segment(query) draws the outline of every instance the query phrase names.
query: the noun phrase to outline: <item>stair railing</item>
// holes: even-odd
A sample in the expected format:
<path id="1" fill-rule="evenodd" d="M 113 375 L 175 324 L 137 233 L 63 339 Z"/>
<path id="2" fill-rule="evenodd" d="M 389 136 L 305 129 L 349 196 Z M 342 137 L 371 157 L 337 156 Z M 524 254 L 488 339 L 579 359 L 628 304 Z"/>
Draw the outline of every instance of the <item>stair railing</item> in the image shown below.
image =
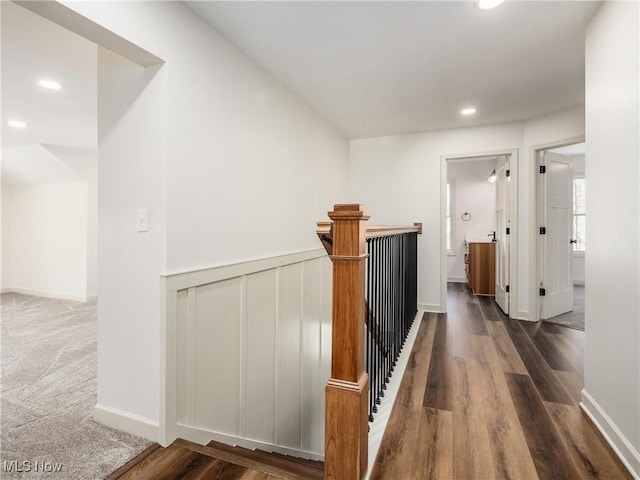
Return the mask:
<path id="1" fill-rule="evenodd" d="M 318 222 L 318 235 L 333 262 L 332 348 L 331 375 L 325 390 L 325 479 L 360 480 L 366 475 L 368 460 L 368 421 L 372 421 L 409 330 L 417 309 L 417 234 L 422 232 L 421 223 L 408 227 L 397 226 L 367 227 L 366 223 L 369 217 L 363 205 L 355 204 L 336 205 L 328 214 L 332 222 Z"/>

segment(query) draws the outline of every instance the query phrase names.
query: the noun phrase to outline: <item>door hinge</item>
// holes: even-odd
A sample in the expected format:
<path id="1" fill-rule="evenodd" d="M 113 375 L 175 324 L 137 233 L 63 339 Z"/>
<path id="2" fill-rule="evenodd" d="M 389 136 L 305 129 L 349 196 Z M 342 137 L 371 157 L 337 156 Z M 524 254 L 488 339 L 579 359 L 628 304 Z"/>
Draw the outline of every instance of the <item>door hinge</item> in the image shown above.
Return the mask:
<path id="1" fill-rule="evenodd" d="M 508 226 L 506 229 L 506 235 L 510 235 L 510 229 Z"/>
<path id="2" fill-rule="evenodd" d="M 539 173 L 542 174 L 546 173 L 546 166 L 544 165 L 540 165 L 539 169 Z"/>
<path id="3" fill-rule="evenodd" d="M 546 233 L 546 227 L 540 227 L 539 231 L 540 235 L 545 235 Z"/>
<path id="4" fill-rule="evenodd" d="M 510 169 L 506 170 L 506 177 L 510 177 L 510 170 L 508 170 Z"/>
<path id="5" fill-rule="evenodd" d="M 505 288 L 505 292 L 508 293 L 510 292 L 510 287 L 508 284 Z"/>
<path id="6" fill-rule="evenodd" d="M 544 288 L 540 288 L 539 291 L 539 295 L 542 296 L 546 296 L 546 289 Z"/>

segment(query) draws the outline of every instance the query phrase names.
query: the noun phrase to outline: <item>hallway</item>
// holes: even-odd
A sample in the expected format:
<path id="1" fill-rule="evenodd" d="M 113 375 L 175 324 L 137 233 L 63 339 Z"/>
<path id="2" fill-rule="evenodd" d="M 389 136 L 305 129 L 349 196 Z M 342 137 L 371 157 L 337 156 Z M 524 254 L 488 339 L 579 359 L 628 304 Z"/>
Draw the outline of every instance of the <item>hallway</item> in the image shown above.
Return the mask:
<path id="1" fill-rule="evenodd" d="M 465 284 L 449 283 L 448 288 L 448 314 L 424 314 L 396 403 L 381 445 L 371 479 L 496 479 L 500 478 L 539 479 L 632 478 L 578 406 L 583 385 L 583 332 L 554 325 L 509 320 L 488 297 L 474 297 Z"/>

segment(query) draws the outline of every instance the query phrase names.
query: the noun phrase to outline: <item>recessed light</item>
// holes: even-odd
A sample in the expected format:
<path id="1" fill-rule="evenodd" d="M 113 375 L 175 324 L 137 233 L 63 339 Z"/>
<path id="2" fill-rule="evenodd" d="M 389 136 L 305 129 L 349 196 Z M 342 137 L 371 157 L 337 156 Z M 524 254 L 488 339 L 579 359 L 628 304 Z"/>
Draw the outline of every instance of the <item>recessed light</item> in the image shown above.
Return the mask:
<path id="1" fill-rule="evenodd" d="M 38 83 L 41 87 L 53 90 L 60 90 L 62 87 L 60 83 L 51 80 L 43 79 L 38 82 Z"/>
<path id="2" fill-rule="evenodd" d="M 24 128 L 27 126 L 25 122 L 17 120 L 9 120 L 8 123 L 9 126 L 16 128 Z"/>
<path id="3" fill-rule="evenodd" d="M 505 0 L 479 0 L 477 3 L 477 7 L 482 10 L 487 10 L 495 8 L 502 4 Z"/>
<path id="4" fill-rule="evenodd" d="M 460 113 L 467 116 L 475 114 L 477 110 L 475 109 L 477 108 L 470 107 L 468 108 L 464 108 Z"/>

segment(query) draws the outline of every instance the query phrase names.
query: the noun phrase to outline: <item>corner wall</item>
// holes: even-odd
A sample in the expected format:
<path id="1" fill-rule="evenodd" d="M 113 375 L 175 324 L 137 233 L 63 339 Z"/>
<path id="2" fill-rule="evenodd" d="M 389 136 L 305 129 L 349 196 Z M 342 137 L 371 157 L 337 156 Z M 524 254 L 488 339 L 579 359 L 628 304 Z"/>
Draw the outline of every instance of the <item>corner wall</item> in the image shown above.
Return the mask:
<path id="1" fill-rule="evenodd" d="M 100 194 L 98 407 L 96 413 L 116 412 L 145 436 L 163 419 L 164 386 L 163 335 L 159 293 L 160 275 L 316 249 L 315 221 L 326 219 L 326 212 L 345 199 L 349 143 L 343 135 L 179 2 L 61 2 L 73 13 L 71 24 L 79 25 L 76 13 L 94 23 L 100 31 L 95 39 L 110 31 L 119 36 L 111 44 L 131 43 L 165 61 L 162 67 L 150 67 L 119 79 L 113 65 L 99 72 L 100 125 L 99 170 Z M 141 208 L 151 209 L 151 227 L 147 235 L 135 232 L 136 211 Z"/>
<path id="2" fill-rule="evenodd" d="M 3 262 L 3 288 L 26 294 L 83 301 L 87 299 L 87 203 L 88 187 L 86 181 L 64 183 L 24 185 L 13 185 L 9 188 L 3 187 Z M 5 266 L 4 259 L 9 260 Z"/>
<path id="3" fill-rule="evenodd" d="M 351 144 L 349 179 L 349 194 L 351 201 L 364 203 L 373 216 L 369 223 L 411 224 L 417 221 L 423 222 L 425 232 L 419 241 L 419 258 L 418 300 L 422 309 L 433 311 L 446 311 L 446 305 L 441 305 L 441 286 L 440 239 L 441 185 L 440 180 L 441 156 L 474 156 L 517 148 L 519 153 L 518 182 L 518 311 L 511 314 L 519 318 L 529 319 L 529 281 L 530 231 L 529 218 L 534 212 L 530 199 L 533 169 L 530 151 L 534 146 L 561 141 L 584 134 L 584 111 L 582 106 L 522 122 L 515 122 L 490 126 L 427 132 L 416 134 L 353 140 Z"/>
<path id="4" fill-rule="evenodd" d="M 12 252 L 11 243 L 12 194 L 11 185 L 3 181 L 1 182 L 1 218 L 0 222 L 1 236 L 1 255 L 0 259 L 1 265 L 0 280 L 1 284 L 0 287 L 2 292 L 7 291 L 11 285 L 11 264 Z"/>
<path id="5" fill-rule="evenodd" d="M 629 468 L 640 478 L 640 254 L 638 241 L 640 230 L 640 197 L 638 187 L 640 180 L 640 97 L 639 52 L 640 8 L 637 2 L 607 2 L 600 8 L 588 26 L 586 40 L 586 124 L 588 176 L 587 181 L 587 222 L 589 249 L 586 259 L 586 310 L 585 383 L 582 406 L 593 419 Z"/>
<path id="6" fill-rule="evenodd" d="M 166 225 L 165 221 L 166 121 L 166 74 L 161 66 L 143 68 L 101 47 L 98 51 L 98 354 L 98 402 L 95 418 L 103 418 L 108 411 L 121 411 L 136 419 L 135 425 L 144 427 L 133 432 L 148 437 L 149 425 L 157 429 L 159 406 L 158 391 L 160 363 L 159 356 L 160 275 L 165 263 Z M 149 209 L 148 231 L 137 231 L 138 209 Z M 127 430 L 127 426 L 113 425 Z"/>

